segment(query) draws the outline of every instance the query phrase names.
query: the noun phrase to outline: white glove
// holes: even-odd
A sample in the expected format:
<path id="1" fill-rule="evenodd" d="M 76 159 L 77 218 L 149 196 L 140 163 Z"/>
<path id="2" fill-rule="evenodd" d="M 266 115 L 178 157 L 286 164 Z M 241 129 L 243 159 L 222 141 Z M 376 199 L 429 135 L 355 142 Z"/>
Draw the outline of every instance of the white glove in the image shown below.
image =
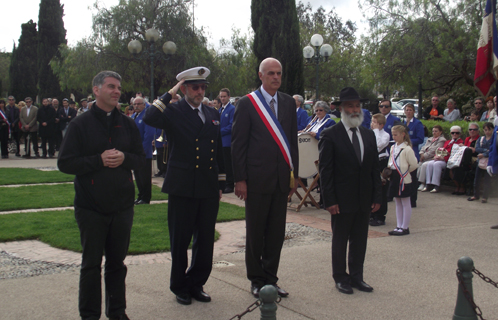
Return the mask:
<path id="1" fill-rule="evenodd" d="M 493 174 L 492 166 L 487 166 L 487 172 L 492 178 Z"/>

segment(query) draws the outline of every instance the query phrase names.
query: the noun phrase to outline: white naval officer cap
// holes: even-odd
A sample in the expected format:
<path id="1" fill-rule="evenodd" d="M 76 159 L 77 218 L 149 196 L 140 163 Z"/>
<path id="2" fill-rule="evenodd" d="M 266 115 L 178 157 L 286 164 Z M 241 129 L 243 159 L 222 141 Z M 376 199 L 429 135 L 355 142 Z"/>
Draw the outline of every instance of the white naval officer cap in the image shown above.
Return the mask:
<path id="1" fill-rule="evenodd" d="M 197 67 L 186 70 L 178 74 L 176 77 L 177 80 L 180 81 L 185 78 L 185 84 L 189 83 L 187 84 L 209 83 L 206 79 L 209 75 L 210 74 L 210 70 L 208 68 L 204 67 L 200 66 L 202 67 Z"/>

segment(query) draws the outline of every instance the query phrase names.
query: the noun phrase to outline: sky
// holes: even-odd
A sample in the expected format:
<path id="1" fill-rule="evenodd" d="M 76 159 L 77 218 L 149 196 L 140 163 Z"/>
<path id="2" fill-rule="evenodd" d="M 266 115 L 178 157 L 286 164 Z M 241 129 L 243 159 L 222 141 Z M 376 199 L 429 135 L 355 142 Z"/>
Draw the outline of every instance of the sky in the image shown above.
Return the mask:
<path id="1" fill-rule="evenodd" d="M 222 38 L 230 39 L 233 27 L 240 29 L 242 33 L 247 33 L 250 27 L 250 8 L 251 0 L 194 0 L 194 15 L 196 27 L 203 26 L 208 37 L 209 44 L 215 48 L 219 48 L 219 42 Z M 14 44 L 18 42 L 21 32 L 21 24 L 27 22 L 31 19 L 37 23 L 40 0 L 4 0 L 1 7 L 4 13 L 8 12 L 14 14 L 4 14 L 2 18 L 2 30 L 0 34 L 0 51 L 11 52 Z M 74 46 L 79 40 L 90 35 L 92 31 L 92 12 L 95 13 L 93 6 L 96 0 L 60 0 L 61 4 L 64 4 L 64 25 L 67 32 L 66 38 L 70 46 Z M 356 1 L 340 0 L 304 0 L 305 3 L 310 2 L 315 11 L 321 4 L 327 12 L 334 7 L 344 23 L 348 19 L 356 22 L 359 29 L 363 29 L 361 21 L 363 18 Z M 108 8 L 118 4 L 120 0 L 98 0 Z"/>

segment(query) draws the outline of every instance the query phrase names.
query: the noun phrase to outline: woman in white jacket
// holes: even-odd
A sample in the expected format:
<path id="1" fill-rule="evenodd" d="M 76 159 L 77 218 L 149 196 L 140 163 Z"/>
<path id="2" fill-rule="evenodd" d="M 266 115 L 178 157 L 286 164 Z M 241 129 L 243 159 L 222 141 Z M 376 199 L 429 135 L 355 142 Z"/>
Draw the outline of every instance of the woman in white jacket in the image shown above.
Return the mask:
<path id="1" fill-rule="evenodd" d="M 409 234 L 409 225 L 412 209 L 411 207 L 410 196 L 415 185 L 412 181 L 410 173 L 417 169 L 418 165 L 406 127 L 402 125 L 397 125 L 392 128 L 392 136 L 395 143 L 391 148 L 390 157 L 388 161 L 388 168 L 392 169 L 390 180 L 389 196 L 394 198 L 396 205 L 396 210 L 397 226 L 394 230 L 389 232 L 389 235 L 396 235 L 400 236 Z"/>

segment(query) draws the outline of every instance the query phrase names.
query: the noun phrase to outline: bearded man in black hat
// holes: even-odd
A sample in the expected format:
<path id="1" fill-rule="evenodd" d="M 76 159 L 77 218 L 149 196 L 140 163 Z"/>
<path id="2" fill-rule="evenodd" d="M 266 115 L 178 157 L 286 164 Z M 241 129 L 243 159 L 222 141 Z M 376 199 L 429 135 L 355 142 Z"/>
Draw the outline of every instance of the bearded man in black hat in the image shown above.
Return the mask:
<path id="1" fill-rule="evenodd" d="M 210 302 L 211 298 L 203 289 L 212 269 L 212 261 L 214 244 L 215 226 L 222 191 L 225 187 L 226 177 L 224 167 L 222 143 L 220 129 L 220 115 L 215 109 L 202 104 L 206 88 L 208 83 L 206 79 L 210 72 L 206 67 L 196 67 L 177 74 L 178 82 L 170 91 L 154 102 L 152 106 L 146 109 L 143 120 L 147 125 L 164 130 L 168 140 L 168 153 L 167 169 L 162 191 L 169 194 L 168 205 L 168 224 L 170 236 L 172 262 L 170 284 L 170 290 L 175 293 L 177 302 L 184 305 L 191 305 L 192 298 L 202 302 Z M 187 249 L 193 236 L 192 261 L 188 269 Z M 176 103 L 170 103 L 179 88 L 186 97 Z"/>
<path id="2" fill-rule="evenodd" d="M 363 281 L 363 268 L 366 250 L 370 212 L 378 211 L 381 201 L 381 185 L 376 138 L 372 131 L 361 126 L 363 119 L 363 113 L 361 107 L 362 100 L 354 88 L 346 87 L 340 91 L 340 100 L 333 103 L 341 108 L 341 122 L 334 126 L 323 130 L 319 141 L 320 161 L 319 165 L 322 195 L 325 209 L 332 215 L 332 258 L 333 276 L 337 289 L 342 293 L 353 294 L 353 287 L 361 291 L 370 292 L 374 289 Z M 346 270 L 346 258 L 348 243 L 349 247 L 348 261 L 349 275 Z"/>

